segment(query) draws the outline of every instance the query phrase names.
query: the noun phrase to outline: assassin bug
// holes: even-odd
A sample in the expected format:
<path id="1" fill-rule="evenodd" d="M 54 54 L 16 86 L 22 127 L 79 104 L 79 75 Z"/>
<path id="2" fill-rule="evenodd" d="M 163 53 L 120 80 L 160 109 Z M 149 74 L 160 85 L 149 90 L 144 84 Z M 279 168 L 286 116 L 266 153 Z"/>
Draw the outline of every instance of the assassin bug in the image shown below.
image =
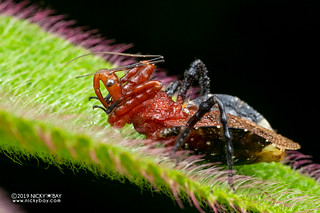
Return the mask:
<path id="1" fill-rule="evenodd" d="M 264 117 L 246 103 L 233 96 L 222 94 L 211 94 L 207 68 L 201 60 L 195 60 L 185 74 L 184 81 L 174 81 L 165 91 L 161 82 L 156 80 L 149 80 L 155 69 L 155 64 L 164 61 L 161 55 L 140 55 L 105 52 L 100 53 L 139 57 L 153 57 L 149 60 L 145 60 L 126 66 L 110 69 L 101 69 L 94 73 L 93 84 L 96 97 L 90 97 L 89 100 L 94 98 L 99 100 L 103 106 L 94 105 L 93 108 L 101 108 L 108 116 L 108 123 L 115 128 L 121 128 L 126 124 L 132 124 L 137 132 L 145 135 L 149 139 L 161 141 L 171 141 L 173 145 L 172 157 L 179 148 L 191 150 L 198 154 L 203 154 L 208 161 L 219 161 L 227 164 L 229 172 L 229 184 L 233 191 L 232 168 L 234 163 L 243 164 L 262 162 L 280 161 L 285 157 L 285 150 L 295 150 L 300 148 L 299 144 L 276 133 L 271 127 Z M 198 79 L 200 88 L 200 97 L 191 100 L 187 100 L 187 93 L 196 79 Z M 103 83 L 109 94 L 104 98 L 100 89 L 100 81 Z M 115 73 L 121 70 L 126 70 L 126 74 L 120 80 Z M 177 93 L 176 102 L 171 98 Z"/>

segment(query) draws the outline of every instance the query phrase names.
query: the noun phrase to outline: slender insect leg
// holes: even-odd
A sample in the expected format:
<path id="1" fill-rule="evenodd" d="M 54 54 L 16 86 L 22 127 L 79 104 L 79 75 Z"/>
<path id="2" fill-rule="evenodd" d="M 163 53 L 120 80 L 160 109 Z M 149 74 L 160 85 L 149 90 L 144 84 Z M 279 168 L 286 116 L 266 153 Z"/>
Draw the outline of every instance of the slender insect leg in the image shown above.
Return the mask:
<path id="1" fill-rule="evenodd" d="M 233 166 L 233 150 L 231 137 L 228 125 L 228 121 L 224 105 L 222 101 L 214 95 L 209 98 L 201 103 L 197 112 L 191 117 L 187 123 L 186 127 L 184 127 L 184 129 L 177 140 L 172 151 L 171 155 L 173 155 L 184 142 L 191 130 L 196 124 L 197 122 L 201 120 L 204 115 L 210 111 L 214 104 L 217 104 L 220 112 L 220 121 L 222 125 L 223 135 L 226 143 L 225 150 L 227 158 L 227 164 L 229 172 L 228 177 L 229 175 L 228 182 L 230 187 L 234 192 L 235 190 L 233 184 L 233 174 L 232 170 Z"/>
<path id="2" fill-rule="evenodd" d="M 98 97 L 94 96 L 90 96 L 88 99 L 90 102 L 91 99 L 95 99 L 99 100 Z"/>
<path id="3" fill-rule="evenodd" d="M 223 135 L 226 143 L 225 148 L 225 150 L 227 158 L 227 166 L 229 171 L 228 176 L 228 182 L 231 189 L 235 192 L 235 189 L 233 185 L 233 170 L 232 172 L 233 166 L 233 149 L 231 136 L 228 125 L 228 120 L 226 114 L 224 105 L 222 101 L 214 96 L 208 99 L 210 101 L 212 100 L 218 104 L 218 106 L 220 113 L 220 120 L 222 124 L 223 128 Z M 213 106 L 212 104 L 211 108 Z"/>
<path id="4" fill-rule="evenodd" d="M 105 114 L 109 114 L 110 109 L 108 108 L 112 107 L 110 105 L 107 109 L 101 106 L 95 105 L 94 104 L 93 109 L 97 108 L 101 109 L 105 112 L 107 113 Z M 109 94 L 103 99 L 108 103 L 110 103 L 111 99 L 111 95 Z M 89 102 L 91 99 L 95 99 L 99 100 L 99 98 L 95 96 L 90 96 L 89 98 Z"/>
<path id="5" fill-rule="evenodd" d="M 200 93 L 201 97 L 210 93 L 210 80 L 208 76 L 208 71 L 205 65 L 202 61 L 198 59 L 193 62 L 188 70 L 185 71 L 185 74 L 183 82 L 178 94 L 178 98 L 180 96 L 184 100 L 185 100 L 187 92 L 190 88 L 195 79 L 197 78 L 199 79 Z"/>
<path id="6" fill-rule="evenodd" d="M 108 95 L 104 97 L 104 99 L 108 104 L 110 101 L 111 96 L 109 93 Z M 99 100 L 99 98 L 95 96 L 91 96 L 87 99 L 90 101 L 91 99 L 95 99 Z"/>
<path id="7" fill-rule="evenodd" d="M 107 113 L 105 114 L 110 114 L 114 108 L 116 108 L 119 104 L 119 100 L 116 101 L 111 105 L 107 108 L 105 112 Z"/>
<path id="8" fill-rule="evenodd" d="M 105 113 L 106 111 L 106 109 L 104 107 L 96 105 L 93 105 L 92 109 L 93 107 L 93 109 L 98 108 L 104 111 Z"/>
<path id="9" fill-rule="evenodd" d="M 111 105 L 107 108 L 101 107 L 103 106 L 95 105 L 92 107 L 93 109 L 98 108 L 103 110 L 107 115 L 111 113 L 113 109 L 117 107 L 119 105 L 119 101 L 118 100 L 116 101 Z"/>

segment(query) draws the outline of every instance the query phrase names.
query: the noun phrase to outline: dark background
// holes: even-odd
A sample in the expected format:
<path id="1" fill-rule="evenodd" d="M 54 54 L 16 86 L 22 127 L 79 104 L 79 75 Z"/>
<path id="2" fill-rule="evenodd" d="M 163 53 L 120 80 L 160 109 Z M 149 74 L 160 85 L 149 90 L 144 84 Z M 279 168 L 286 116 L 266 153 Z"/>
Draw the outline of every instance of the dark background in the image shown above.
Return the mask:
<path id="1" fill-rule="evenodd" d="M 127 52 L 149 54 L 162 54 L 167 62 L 158 65 L 166 69 L 169 75 L 182 75 L 184 71 L 194 59 L 198 58 L 203 60 L 209 69 L 212 82 L 212 92 L 229 94 L 237 96 L 246 101 L 267 118 L 273 127 L 280 133 L 302 144 L 301 152 L 313 155 L 315 161 L 320 162 L 319 147 L 320 141 L 319 137 L 318 90 L 318 83 L 319 35 L 318 8 L 314 1 L 270 0 L 266 1 L 252 0 L 243 1 L 221 0 L 197 0 L 193 1 L 179 0 L 143 1 L 104 1 L 92 0 L 88 1 L 42 0 L 36 2 L 45 7 L 50 7 L 61 14 L 66 14 L 69 18 L 77 21 L 78 25 L 98 29 L 103 36 L 114 39 L 118 42 L 133 43 L 135 47 Z"/>

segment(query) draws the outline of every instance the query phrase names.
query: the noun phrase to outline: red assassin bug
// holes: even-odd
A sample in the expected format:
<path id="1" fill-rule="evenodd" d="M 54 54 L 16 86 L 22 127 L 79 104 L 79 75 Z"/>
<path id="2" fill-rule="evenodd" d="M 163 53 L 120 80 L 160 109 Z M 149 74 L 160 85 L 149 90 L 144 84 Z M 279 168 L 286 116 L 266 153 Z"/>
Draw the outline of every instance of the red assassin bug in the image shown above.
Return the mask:
<path id="1" fill-rule="evenodd" d="M 115 128 L 121 128 L 126 124 L 132 124 L 137 132 L 145 135 L 149 139 L 162 141 L 170 139 L 173 143 L 172 156 L 179 148 L 192 150 L 199 154 L 204 154 L 206 159 L 212 161 L 219 161 L 227 164 L 229 171 L 229 185 L 233 190 L 232 171 L 233 163 L 241 164 L 248 163 L 279 161 L 284 158 L 286 149 L 295 150 L 300 148 L 299 144 L 276 133 L 272 129 L 264 117 L 247 104 L 236 97 L 223 94 L 210 94 L 210 82 L 207 69 L 201 60 L 195 60 L 185 74 L 184 81 L 174 81 L 166 90 L 162 90 L 162 82 L 149 79 L 155 68 L 155 64 L 164 61 L 161 55 L 140 55 L 105 52 L 100 53 L 140 57 L 153 57 L 153 59 L 141 61 L 134 64 L 112 69 L 101 69 L 94 73 L 93 87 L 97 97 L 91 97 L 88 99 L 97 98 L 104 107 L 96 105 L 92 108 L 100 108 L 108 114 L 108 123 Z M 200 97 L 190 101 L 187 100 L 186 95 L 196 77 L 199 81 L 200 91 Z M 100 80 L 110 93 L 104 98 L 100 89 Z M 121 70 L 127 70 L 126 74 L 120 79 L 114 73 Z M 171 98 L 177 92 L 176 102 Z"/>

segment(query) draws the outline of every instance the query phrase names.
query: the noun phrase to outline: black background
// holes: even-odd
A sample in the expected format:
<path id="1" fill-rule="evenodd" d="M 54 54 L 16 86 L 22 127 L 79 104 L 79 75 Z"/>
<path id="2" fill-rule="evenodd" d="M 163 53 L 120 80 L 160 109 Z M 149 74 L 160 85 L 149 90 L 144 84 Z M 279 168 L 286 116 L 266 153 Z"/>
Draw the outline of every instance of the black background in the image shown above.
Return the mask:
<path id="1" fill-rule="evenodd" d="M 46 1 L 33 1 L 44 7 L 50 7 L 61 14 L 65 14 L 71 19 L 76 20 L 78 25 L 98 29 L 103 36 L 114 39 L 120 43 L 133 43 L 135 47 L 127 52 L 149 54 L 162 54 L 166 60 L 160 67 L 167 69 L 169 75 L 182 75 L 184 71 L 194 59 L 202 59 L 209 68 L 213 93 L 224 93 L 237 96 L 244 100 L 265 116 L 274 128 L 280 133 L 302 144 L 301 152 L 313 155 L 315 161 L 320 162 L 319 147 L 320 141 L 319 136 L 318 89 L 319 79 L 318 75 L 319 45 L 319 24 L 317 14 L 319 9 L 314 1 L 270 0 L 266 1 L 252 0 L 243 1 L 219 0 L 190 1 L 182 0 L 140 1 L 100 1 L 96 0 L 86 1 L 44 0 Z"/>
<path id="2" fill-rule="evenodd" d="M 135 47 L 126 52 L 149 54 L 162 54 L 167 62 L 158 66 L 165 68 L 169 75 L 182 75 L 193 60 L 198 58 L 203 60 L 209 69 L 213 93 L 224 93 L 237 96 L 244 100 L 265 116 L 276 130 L 287 137 L 301 144 L 303 153 L 313 155 L 315 162 L 320 162 L 319 148 L 320 140 L 320 130 L 318 108 L 319 76 L 318 78 L 319 24 L 317 14 L 319 10 L 314 1 L 271 0 L 267 1 L 249 0 L 245 1 L 217 0 L 194 1 L 180 0 L 142 1 L 103 1 L 93 0 L 89 1 L 59 0 L 31 0 L 43 7 L 49 7 L 55 10 L 59 14 L 66 14 L 69 19 L 77 20 L 77 25 L 98 29 L 103 36 L 114 39 L 119 43 L 133 43 Z M 90 196 L 94 200 L 104 197 L 110 200 L 109 204 L 118 200 L 117 196 L 123 195 L 122 186 L 103 184 L 98 180 L 94 184 L 90 177 L 83 182 L 83 176 L 79 179 L 72 177 L 69 181 L 68 176 L 60 180 L 60 172 L 52 171 L 45 172 L 45 181 L 33 182 L 42 175 L 42 170 L 30 173 L 30 167 L 25 173 L 19 168 L 12 168 L 12 175 L 24 179 L 10 181 L 10 176 L 6 177 L 9 185 L 6 189 L 10 192 L 20 189 L 30 193 L 30 188 L 38 186 L 38 191 L 47 185 L 46 181 L 57 184 L 46 188 L 47 192 L 62 192 L 64 196 L 72 196 L 76 194 L 85 198 L 79 202 L 68 202 L 66 197 L 64 204 L 74 205 L 81 209 L 81 201 L 89 203 Z M 147 199 L 150 195 L 139 198 L 139 189 L 134 189 L 131 202 L 115 203 L 114 207 L 131 208 L 126 203 L 143 205 L 144 201 L 137 203 L 139 199 Z M 166 205 L 159 196 L 159 203 L 153 203 L 148 200 L 144 210 L 152 209 L 156 205 Z M 100 194 L 104 191 L 113 191 L 114 199 L 110 193 Z M 82 190 L 75 190 L 78 186 Z M 67 194 L 68 189 L 73 192 Z"/>

